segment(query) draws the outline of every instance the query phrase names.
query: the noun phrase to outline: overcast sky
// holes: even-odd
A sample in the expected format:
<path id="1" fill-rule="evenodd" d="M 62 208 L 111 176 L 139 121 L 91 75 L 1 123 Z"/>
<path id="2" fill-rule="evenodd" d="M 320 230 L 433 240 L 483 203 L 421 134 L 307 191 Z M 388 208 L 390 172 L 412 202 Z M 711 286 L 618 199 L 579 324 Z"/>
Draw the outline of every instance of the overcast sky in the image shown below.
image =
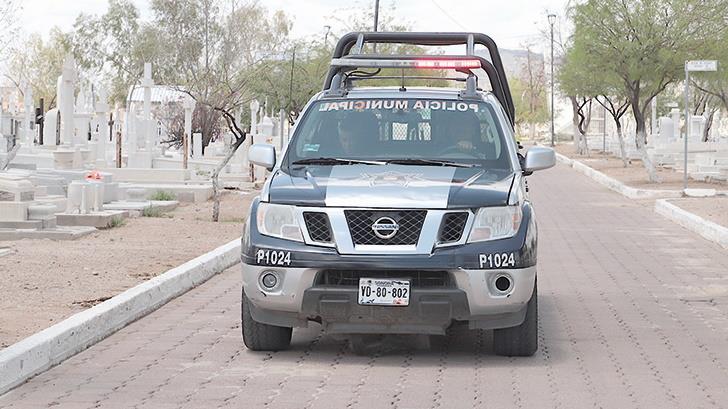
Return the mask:
<path id="1" fill-rule="evenodd" d="M 380 0 L 382 10 L 389 10 L 394 3 L 396 19 L 407 23 L 416 31 L 474 31 L 489 34 L 503 48 L 521 48 L 525 42 L 531 42 L 537 50 L 545 45 L 539 32 L 548 28 L 547 16 L 549 10 L 561 15 L 567 0 L 504 0 Z M 373 7 L 374 0 L 258 0 L 270 10 L 284 10 L 294 22 L 293 33 L 296 37 L 323 35 L 326 25 L 332 26 L 334 32 L 342 33 L 349 30 L 342 24 L 331 17 L 344 9 L 354 7 Z M 64 30 L 69 30 L 78 13 L 103 14 L 107 7 L 107 0 L 21 0 L 23 5 L 21 23 L 26 33 L 37 32 L 46 35 L 51 27 L 58 26 Z M 132 0 L 140 8 L 143 17 L 149 17 L 149 0 Z M 240 3 L 244 0 L 229 0 Z"/>

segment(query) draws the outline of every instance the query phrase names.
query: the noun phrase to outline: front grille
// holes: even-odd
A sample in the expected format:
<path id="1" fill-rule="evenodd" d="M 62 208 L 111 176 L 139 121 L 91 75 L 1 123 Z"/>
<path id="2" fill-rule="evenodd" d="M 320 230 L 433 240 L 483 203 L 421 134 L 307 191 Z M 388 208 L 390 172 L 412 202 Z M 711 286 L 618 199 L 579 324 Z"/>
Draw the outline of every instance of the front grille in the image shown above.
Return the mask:
<path id="1" fill-rule="evenodd" d="M 345 210 L 345 215 L 354 245 L 416 245 L 427 213 L 425 210 L 403 210 L 399 211 L 395 210 L 389 211 L 365 210 Z M 376 235 L 372 227 L 375 223 L 383 217 L 391 219 L 399 225 L 397 232 L 390 238 L 381 238 Z"/>
<path id="2" fill-rule="evenodd" d="M 448 271 L 410 270 L 393 270 L 389 271 L 369 270 L 324 270 L 319 273 L 315 281 L 316 285 L 323 286 L 348 287 L 358 287 L 359 279 L 363 277 L 373 278 L 409 279 L 413 288 L 424 288 L 451 287 L 452 283 Z"/>
<path id="3" fill-rule="evenodd" d="M 307 230 L 311 240 L 324 243 L 330 243 L 332 239 L 331 229 L 327 213 L 317 212 L 303 212 L 303 215 Z"/>
<path id="4" fill-rule="evenodd" d="M 459 241 L 462 237 L 468 217 L 468 212 L 456 212 L 454 213 L 448 213 L 444 215 L 440 229 L 438 241 L 441 243 L 451 243 Z"/>

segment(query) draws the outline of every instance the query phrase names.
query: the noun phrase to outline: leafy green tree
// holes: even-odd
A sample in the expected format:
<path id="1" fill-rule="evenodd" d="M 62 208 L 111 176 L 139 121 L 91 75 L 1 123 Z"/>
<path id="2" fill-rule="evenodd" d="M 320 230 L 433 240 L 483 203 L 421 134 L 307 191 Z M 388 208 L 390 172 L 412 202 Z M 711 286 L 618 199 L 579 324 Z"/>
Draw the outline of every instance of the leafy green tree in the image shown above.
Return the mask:
<path id="1" fill-rule="evenodd" d="M 612 70 L 600 70 L 593 59 L 589 58 L 585 51 L 584 38 L 576 37 L 567 53 L 567 57 L 564 67 L 560 73 L 560 85 L 569 95 L 579 95 L 590 97 L 605 109 L 613 119 L 617 133 L 617 137 L 620 147 L 620 154 L 624 167 L 628 165 L 623 135 L 623 129 L 621 119 L 629 109 L 630 105 L 621 80 Z M 578 101 L 576 102 L 576 118 L 582 119 L 583 113 L 580 117 Z M 573 98 L 572 102 L 577 101 L 579 98 Z M 600 75 L 592 75 L 596 72 L 600 72 Z M 580 137 L 585 136 L 580 131 Z"/>
<path id="2" fill-rule="evenodd" d="M 589 154 L 586 135 L 591 118 L 591 109 L 593 97 L 595 94 L 592 84 L 593 78 L 592 71 L 586 66 L 587 60 L 584 55 L 584 51 L 579 47 L 572 44 L 565 51 L 562 65 L 559 70 L 558 75 L 559 88 L 567 96 L 571 103 L 572 107 L 572 127 L 574 131 L 574 141 L 578 154 L 587 155 Z"/>
<path id="3" fill-rule="evenodd" d="M 70 51 L 70 40 L 68 36 L 57 28 L 52 28 L 48 38 L 45 42 L 39 34 L 30 35 L 27 40 L 9 49 L 8 67 L 6 77 L 15 85 L 20 88 L 20 84 L 24 82 L 31 86 L 34 98 L 43 98 L 46 110 L 52 108 L 56 105 L 56 90 L 58 78 L 61 74 L 63 62 L 66 54 Z"/>
<path id="4" fill-rule="evenodd" d="M 73 53 L 79 67 L 88 77 L 103 78 L 110 88 L 109 97 L 112 102 L 124 103 L 132 86 L 138 82 L 143 72 L 143 65 L 160 52 L 161 48 L 153 29 L 140 23 L 140 10 L 129 0 L 109 0 L 108 10 L 104 15 L 96 16 L 82 13 L 76 19 L 71 37 Z"/>
<path id="5" fill-rule="evenodd" d="M 724 34 L 723 38 L 720 42 L 721 46 L 715 47 L 710 54 L 707 54 L 709 58 L 718 60 L 719 68 L 718 72 L 694 73 L 692 83 L 698 90 L 713 97 L 719 101 L 724 112 L 728 113 L 728 29 Z M 726 23 L 728 26 L 728 17 L 726 17 Z"/>
<path id="6" fill-rule="evenodd" d="M 710 54 L 726 31 L 725 17 L 728 13 L 728 3 L 724 0 L 588 0 L 575 6 L 573 15 L 575 47 L 581 47 L 585 57 L 602 71 L 611 71 L 621 80 L 636 123 L 636 142 L 651 181 L 658 181 L 654 166 L 646 152 L 646 113 L 653 98 L 664 90 L 671 83 L 682 78 L 684 61 L 703 57 Z"/>

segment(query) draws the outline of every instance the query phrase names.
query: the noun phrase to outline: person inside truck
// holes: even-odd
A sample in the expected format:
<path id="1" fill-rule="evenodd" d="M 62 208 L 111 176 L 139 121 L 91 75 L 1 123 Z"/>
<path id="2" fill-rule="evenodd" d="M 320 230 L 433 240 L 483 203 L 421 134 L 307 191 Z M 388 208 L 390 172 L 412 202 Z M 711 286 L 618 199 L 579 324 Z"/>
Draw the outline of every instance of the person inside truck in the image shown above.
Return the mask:
<path id="1" fill-rule="evenodd" d="M 345 120 L 340 120 L 337 127 L 338 135 L 338 142 L 341 147 L 341 154 L 348 156 L 354 155 L 369 147 L 378 140 L 377 117 L 370 113 L 356 113 L 358 114 L 348 116 Z"/>

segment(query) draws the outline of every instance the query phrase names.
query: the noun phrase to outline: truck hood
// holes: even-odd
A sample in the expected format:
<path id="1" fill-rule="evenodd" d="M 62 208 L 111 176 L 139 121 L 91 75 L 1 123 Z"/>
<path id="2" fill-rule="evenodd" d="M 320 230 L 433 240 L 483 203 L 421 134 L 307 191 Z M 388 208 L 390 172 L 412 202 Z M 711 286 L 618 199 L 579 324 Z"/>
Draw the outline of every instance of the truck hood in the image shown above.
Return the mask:
<path id="1" fill-rule="evenodd" d="M 268 192 L 269 202 L 274 203 L 307 206 L 324 207 L 409 208 L 443 209 L 506 205 L 514 177 L 513 173 L 507 175 L 493 173 L 477 167 L 469 168 L 461 168 L 437 166 L 390 165 L 347 165 L 302 167 L 288 171 L 278 170 L 272 177 Z"/>

